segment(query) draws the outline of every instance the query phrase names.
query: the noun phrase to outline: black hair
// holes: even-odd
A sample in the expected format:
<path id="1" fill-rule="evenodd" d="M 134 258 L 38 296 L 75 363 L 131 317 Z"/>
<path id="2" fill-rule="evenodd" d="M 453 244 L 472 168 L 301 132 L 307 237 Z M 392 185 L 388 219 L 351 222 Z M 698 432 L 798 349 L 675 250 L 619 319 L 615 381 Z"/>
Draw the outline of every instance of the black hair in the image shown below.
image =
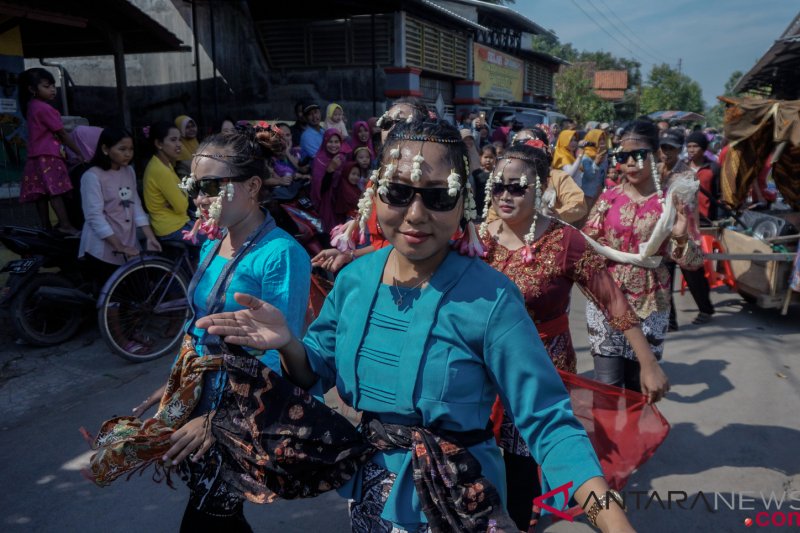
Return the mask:
<path id="1" fill-rule="evenodd" d="M 483 154 L 483 152 L 489 151 L 495 157 L 497 157 L 497 152 L 495 146 L 491 144 L 487 144 L 483 146 L 481 150 L 481 154 Z"/>
<path id="2" fill-rule="evenodd" d="M 515 144 L 506 149 L 502 157 L 507 158 L 519 159 L 525 166 L 527 172 L 534 172 L 539 176 L 541 183 L 546 183 L 550 170 L 550 158 L 544 150 L 532 147 L 525 144 Z"/>
<path id="3" fill-rule="evenodd" d="M 164 139 L 168 136 L 170 130 L 174 129 L 178 131 L 178 136 L 180 139 L 180 130 L 173 122 L 163 121 L 159 121 L 150 126 L 147 136 L 149 144 L 154 154 L 158 152 L 156 145 L 156 141 L 163 143 Z"/>
<path id="4" fill-rule="evenodd" d="M 291 129 L 291 126 L 285 122 L 278 122 L 274 124 L 274 127 L 279 128 L 286 127 L 284 128 Z"/>
<path id="5" fill-rule="evenodd" d="M 221 131 L 223 126 L 225 122 L 230 122 L 235 128 L 236 122 L 234 119 L 229 116 L 225 116 L 220 120 L 219 125 L 218 131 Z"/>
<path id="6" fill-rule="evenodd" d="M 383 162 L 385 154 L 404 140 L 409 140 L 410 137 L 429 138 L 436 139 L 446 148 L 451 167 L 465 179 L 469 175 L 467 146 L 462 140 L 459 130 L 448 121 L 438 120 L 415 120 L 410 123 L 402 122 L 397 124 L 390 132 L 385 144 L 381 147 L 378 160 Z"/>
<path id="7" fill-rule="evenodd" d="M 534 126 L 531 130 L 535 137 L 546 145 L 549 145 L 549 138 L 546 132 L 540 128 Z"/>
<path id="8" fill-rule="evenodd" d="M 55 85 L 55 79 L 51 73 L 45 69 L 36 67 L 24 71 L 20 76 L 18 82 L 19 89 L 18 96 L 20 106 L 23 117 L 27 115 L 28 106 L 30 102 L 34 97 L 30 90 L 31 86 L 35 91 L 42 81 L 47 81 L 51 84 Z"/>
<path id="9" fill-rule="evenodd" d="M 253 126 L 249 125 L 237 125 L 235 133 L 217 133 L 204 140 L 199 147 L 197 153 L 208 153 L 210 148 L 222 149 L 229 152 L 228 156 L 220 159 L 234 171 L 235 175 L 244 176 L 257 176 L 264 180 L 271 176 L 269 165 L 270 158 L 282 152 L 286 148 L 280 131 L 276 126 Z M 267 200 L 269 193 L 268 188 L 262 185 L 259 193 L 262 201 Z"/>
<path id="10" fill-rule="evenodd" d="M 628 135 L 634 135 L 643 138 L 650 146 L 651 150 L 657 150 L 660 146 L 659 135 L 659 131 L 656 123 L 651 120 L 646 120 L 640 118 L 629 123 L 624 129 L 621 137 L 623 138 Z"/>
<path id="11" fill-rule="evenodd" d="M 562 130 L 566 129 L 566 126 L 571 125 L 575 125 L 576 123 L 575 121 L 569 118 L 566 118 L 561 120 L 559 124 Z"/>
<path id="12" fill-rule="evenodd" d="M 108 170 L 112 167 L 112 162 L 109 156 L 103 151 L 102 147 L 105 146 L 110 149 L 124 139 L 129 138 L 133 141 L 133 135 L 127 129 L 120 127 L 108 127 L 103 129 L 99 137 L 95 152 L 93 157 L 89 164 L 90 167 L 96 166 L 104 170 Z"/>
<path id="13" fill-rule="evenodd" d="M 410 106 L 414 113 L 414 119 L 420 121 L 429 120 L 429 109 L 426 104 L 416 97 L 405 97 L 397 99 L 393 102 L 390 108 L 401 104 Z"/>

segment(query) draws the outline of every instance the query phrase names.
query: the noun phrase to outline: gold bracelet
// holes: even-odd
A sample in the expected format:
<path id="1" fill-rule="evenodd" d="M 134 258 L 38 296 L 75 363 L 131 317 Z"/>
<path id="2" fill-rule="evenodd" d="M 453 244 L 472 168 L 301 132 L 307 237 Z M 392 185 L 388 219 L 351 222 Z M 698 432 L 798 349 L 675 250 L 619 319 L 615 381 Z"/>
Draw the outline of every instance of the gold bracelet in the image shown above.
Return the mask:
<path id="1" fill-rule="evenodd" d="M 602 510 L 609 508 L 610 502 L 608 501 L 609 497 L 616 503 L 617 503 L 624 512 L 626 509 L 623 498 L 619 492 L 609 489 L 606 493 L 599 497 L 595 501 L 588 511 L 586 511 L 586 515 L 592 526 L 597 527 L 597 517 Z"/>

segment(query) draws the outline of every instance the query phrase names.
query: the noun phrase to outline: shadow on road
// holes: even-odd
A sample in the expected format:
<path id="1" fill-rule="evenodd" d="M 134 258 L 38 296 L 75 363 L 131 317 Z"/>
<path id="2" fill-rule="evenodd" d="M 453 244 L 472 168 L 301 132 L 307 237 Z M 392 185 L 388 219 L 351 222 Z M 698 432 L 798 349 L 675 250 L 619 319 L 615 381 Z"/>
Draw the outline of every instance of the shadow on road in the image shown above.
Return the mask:
<path id="1" fill-rule="evenodd" d="M 707 387 L 698 393 L 690 395 L 684 395 L 673 391 L 667 394 L 667 399 L 681 403 L 696 403 L 719 396 L 734 389 L 733 385 L 728 378 L 723 375 L 724 370 L 728 367 L 729 363 L 722 360 L 702 360 L 692 364 L 669 361 L 662 362 L 662 368 L 668 377 L 671 386 L 680 385 L 692 385 L 703 384 Z"/>

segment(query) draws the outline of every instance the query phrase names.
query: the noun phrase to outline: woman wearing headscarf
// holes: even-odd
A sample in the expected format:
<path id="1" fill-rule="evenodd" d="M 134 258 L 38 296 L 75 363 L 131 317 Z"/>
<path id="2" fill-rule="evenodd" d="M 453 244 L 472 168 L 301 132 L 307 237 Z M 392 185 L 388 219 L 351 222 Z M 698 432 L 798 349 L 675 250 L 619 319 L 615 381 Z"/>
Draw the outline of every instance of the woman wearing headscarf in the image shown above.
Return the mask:
<path id="1" fill-rule="evenodd" d="M 582 177 L 580 162 L 583 151 L 578 146 L 577 132 L 574 130 L 564 130 L 559 134 L 553 157 L 552 168 L 566 172 L 571 177 L 580 185 Z"/>
<path id="2" fill-rule="evenodd" d="M 361 147 L 367 147 L 369 150 L 372 158 L 375 159 L 375 151 L 370 126 L 366 121 L 356 121 L 353 126 L 353 134 L 349 142 L 352 152 Z"/>
<path id="3" fill-rule="evenodd" d="M 602 189 L 608 167 L 607 152 L 607 142 L 605 132 L 599 129 L 592 129 L 586 135 L 585 140 L 585 145 L 580 167 L 583 174 L 580 186 L 584 193 L 587 208 L 591 209 L 595 200 L 599 195 Z"/>
<path id="4" fill-rule="evenodd" d="M 322 221 L 324 230 L 327 234 L 337 225 L 345 220 L 336 214 L 336 196 L 342 172 L 342 166 L 347 157 L 342 153 L 343 136 L 336 128 L 330 128 L 325 131 L 322 143 L 313 161 L 312 168 L 311 191 L 311 200 Z"/>
<path id="5" fill-rule="evenodd" d="M 190 167 L 193 155 L 196 153 L 199 146 L 198 135 L 198 128 L 196 123 L 192 118 L 187 115 L 181 115 L 176 118 L 174 122 L 181 135 L 181 144 L 182 148 L 180 158 L 176 163 L 175 169 L 178 176 L 181 177 L 189 176 L 191 169 Z"/>

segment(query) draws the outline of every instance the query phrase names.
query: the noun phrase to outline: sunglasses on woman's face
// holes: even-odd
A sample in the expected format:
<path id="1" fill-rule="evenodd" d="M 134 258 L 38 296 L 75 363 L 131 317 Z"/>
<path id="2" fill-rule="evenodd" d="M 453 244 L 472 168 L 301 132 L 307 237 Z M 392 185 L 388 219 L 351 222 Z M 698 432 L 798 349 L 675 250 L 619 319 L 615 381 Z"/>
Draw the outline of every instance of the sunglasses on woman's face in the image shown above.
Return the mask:
<path id="1" fill-rule="evenodd" d="M 523 186 L 518 183 L 511 183 L 505 184 L 501 182 L 497 183 L 494 183 L 492 187 L 492 192 L 493 196 L 500 196 L 507 191 L 511 196 L 515 197 L 519 197 L 524 196 L 526 192 L 528 187 L 527 185 Z"/>
<path id="2" fill-rule="evenodd" d="M 209 197 L 215 197 L 220 196 L 222 190 L 228 181 L 240 181 L 244 179 L 244 176 L 206 176 L 195 181 L 191 189 L 187 191 L 190 197 L 194 198 L 202 194 Z"/>
<path id="3" fill-rule="evenodd" d="M 387 193 L 379 193 L 380 199 L 385 203 L 394 207 L 407 207 L 412 203 L 416 194 L 419 194 L 425 207 L 429 210 L 443 212 L 449 211 L 455 208 L 458 202 L 460 195 L 450 196 L 449 189 L 445 187 L 425 188 L 420 188 L 398 183 L 389 183 L 387 186 Z"/>
<path id="4" fill-rule="evenodd" d="M 646 149 L 636 149 L 638 150 L 624 151 L 618 151 L 615 153 L 615 157 L 620 164 L 626 164 L 631 157 L 636 161 L 640 160 L 645 160 L 652 150 Z"/>

